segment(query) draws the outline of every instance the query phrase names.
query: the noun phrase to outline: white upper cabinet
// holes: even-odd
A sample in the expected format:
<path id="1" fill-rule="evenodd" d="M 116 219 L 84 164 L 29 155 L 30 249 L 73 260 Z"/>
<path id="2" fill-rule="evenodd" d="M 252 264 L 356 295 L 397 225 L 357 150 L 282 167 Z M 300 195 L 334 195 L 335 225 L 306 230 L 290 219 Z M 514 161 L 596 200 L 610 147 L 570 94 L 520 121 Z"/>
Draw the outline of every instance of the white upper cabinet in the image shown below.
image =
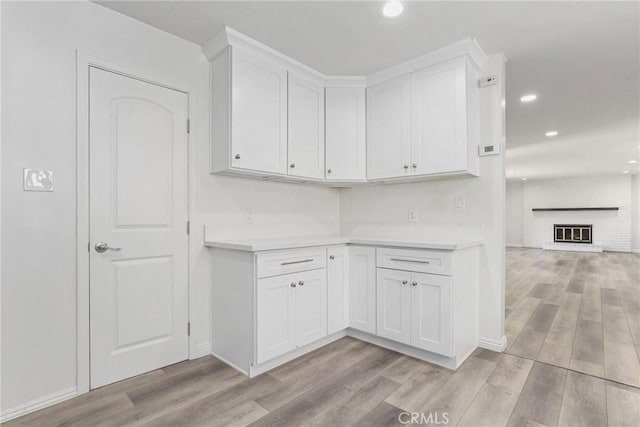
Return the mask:
<path id="1" fill-rule="evenodd" d="M 288 175 L 305 178 L 324 179 L 324 85 L 290 72 L 288 82 Z"/>
<path id="2" fill-rule="evenodd" d="M 472 149 L 468 143 L 469 136 L 467 130 L 468 109 L 466 67 L 466 59 L 463 57 L 411 74 L 411 120 L 412 174 L 425 174 L 448 173 L 468 170 L 468 150 Z"/>
<path id="3" fill-rule="evenodd" d="M 375 179 L 406 176 L 411 174 L 409 164 L 411 160 L 410 81 L 408 75 L 367 88 L 367 179 Z"/>
<path id="4" fill-rule="evenodd" d="M 230 48 L 213 60 L 212 73 L 212 85 L 214 98 L 212 104 L 213 116 L 213 171 L 222 171 L 230 168 L 259 173 L 287 174 L 287 73 L 285 69 L 276 64 L 246 52 L 239 48 Z"/>
<path id="5" fill-rule="evenodd" d="M 328 87 L 325 91 L 325 138 L 326 164 L 325 179 L 329 181 L 364 181 L 366 177 L 366 123 L 365 88 L 338 88 Z"/>

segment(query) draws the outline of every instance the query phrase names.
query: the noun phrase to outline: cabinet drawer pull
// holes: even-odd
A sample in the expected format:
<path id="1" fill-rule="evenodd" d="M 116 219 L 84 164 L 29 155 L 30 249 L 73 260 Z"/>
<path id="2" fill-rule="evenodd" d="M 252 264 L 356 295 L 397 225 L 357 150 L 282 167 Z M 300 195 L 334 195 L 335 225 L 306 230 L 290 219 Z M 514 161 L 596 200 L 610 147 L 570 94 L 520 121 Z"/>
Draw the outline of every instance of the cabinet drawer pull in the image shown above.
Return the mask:
<path id="1" fill-rule="evenodd" d="M 417 263 L 426 264 L 430 264 L 430 261 L 420 260 L 414 260 L 395 258 L 390 258 L 390 261 L 403 262 Z"/>
<path id="2" fill-rule="evenodd" d="M 299 286 L 303 286 L 304 285 L 304 281 L 299 281 L 298 284 Z"/>
<path id="3" fill-rule="evenodd" d="M 293 288 L 297 287 L 296 286 L 296 283 L 294 282 L 293 282 L 289 285 Z"/>
<path id="4" fill-rule="evenodd" d="M 402 280 L 402 284 L 404 285 L 408 283 L 408 281 L 406 280 Z"/>
<path id="5" fill-rule="evenodd" d="M 301 263 L 305 263 L 314 261 L 314 259 L 303 259 L 305 260 L 292 261 L 286 262 L 282 262 L 281 265 L 283 266 L 297 264 Z"/>
<path id="6" fill-rule="evenodd" d="M 403 166 L 405 170 L 409 168 L 410 167 L 406 164 Z"/>
<path id="7" fill-rule="evenodd" d="M 240 154 L 236 154 L 235 157 L 236 160 L 239 160 L 241 158 Z"/>
<path id="8" fill-rule="evenodd" d="M 417 286 L 418 283 L 415 281 L 413 281 L 412 284 L 412 286 L 415 286 L 413 287 Z"/>
<path id="9" fill-rule="evenodd" d="M 335 258 L 335 256 L 334 255 L 330 255 L 329 258 L 330 260 L 334 260 Z"/>

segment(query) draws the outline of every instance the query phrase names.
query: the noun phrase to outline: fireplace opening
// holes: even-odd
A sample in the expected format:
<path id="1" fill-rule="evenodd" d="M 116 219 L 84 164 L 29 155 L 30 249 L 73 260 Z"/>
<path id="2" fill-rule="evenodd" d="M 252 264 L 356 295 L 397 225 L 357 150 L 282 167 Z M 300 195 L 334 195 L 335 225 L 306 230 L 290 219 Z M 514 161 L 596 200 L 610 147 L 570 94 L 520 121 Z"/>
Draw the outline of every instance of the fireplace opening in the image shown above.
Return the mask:
<path id="1" fill-rule="evenodd" d="M 577 243 L 583 243 L 592 244 L 592 225 L 570 224 L 554 224 L 554 242 Z"/>

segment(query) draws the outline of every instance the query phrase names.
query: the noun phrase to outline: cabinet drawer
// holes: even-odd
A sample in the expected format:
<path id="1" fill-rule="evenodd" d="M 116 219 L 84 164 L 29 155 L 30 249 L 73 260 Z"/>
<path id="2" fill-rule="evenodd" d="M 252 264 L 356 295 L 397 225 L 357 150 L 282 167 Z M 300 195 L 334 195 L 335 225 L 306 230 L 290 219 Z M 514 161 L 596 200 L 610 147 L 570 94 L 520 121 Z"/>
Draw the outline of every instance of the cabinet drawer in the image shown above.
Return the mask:
<path id="1" fill-rule="evenodd" d="M 377 267 L 399 270 L 444 275 L 451 275 L 450 262 L 450 253 L 424 250 L 412 250 L 388 248 L 377 248 Z"/>
<path id="2" fill-rule="evenodd" d="M 309 248 L 307 249 L 301 249 L 264 253 L 257 254 L 257 277 L 261 278 L 297 272 L 326 267 L 326 248 Z"/>

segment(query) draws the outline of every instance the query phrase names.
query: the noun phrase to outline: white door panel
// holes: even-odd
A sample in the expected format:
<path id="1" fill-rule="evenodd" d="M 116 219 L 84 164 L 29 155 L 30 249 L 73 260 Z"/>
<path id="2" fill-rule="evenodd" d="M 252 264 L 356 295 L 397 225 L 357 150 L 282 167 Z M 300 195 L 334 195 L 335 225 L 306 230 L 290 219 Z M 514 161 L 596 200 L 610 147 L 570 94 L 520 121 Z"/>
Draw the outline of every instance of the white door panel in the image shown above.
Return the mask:
<path id="1" fill-rule="evenodd" d="M 305 272 L 297 273 L 296 304 L 295 328 L 297 337 L 296 341 L 298 348 L 324 337 L 327 335 L 327 298 L 326 275 L 326 269 L 318 269 Z"/>
<path id="2" fill-rule="evenodd" d="M 326 115 L 326 180 L 366 180 L 366 121 L 365 88 L 326 88 L 325 93 Z"/>
<path id="3" fill-rule="evenodd" d="M 324 179 L 324 88 L 320 85 L 289 72 L 288 83 L 288 160 L 289 166 L 288 171 L 289 175 L 308 178 Z"/>
<path id="4" fill-rule="evenodd" d="M 231 163 L 233 167 L 257 171 L 286 174 L 287 170 L 287 77 L 286 70 L 275 64 L 247 53 L 238 48 L 234 47 L 232 51 L 232 136 Z"/>
<path id="5" fill-rule="evenodd" d="M 295 318 L 296 314 L 295 305 L 297 280 L 294 274 L 261 279 L 257 280 L 257 362 L 261 363 L 295 349 L 296 345 L 295 338 Z"/>
<path id="6" fill-rule="evenodd" d="M 372 179 L 407 176 L 412 174 L 410 168 L 411 155 L 411 105 L 410 78 L 405 76 L 367 88 L 367 178 Z"/>
<path id="7" fill-rule="evenodd" d="M 328 334 L 329 334 L 348 328 L 349 301 L 348 296 L 348 280 L 349 272 L 348 263 L 349 259 L 347 246 L 328 249 L 327 272 L 327 292 Z"/>
<path id="8" fill-rule="evenodd" d="M 383 337 L 407 344 L 411 342 L 411 287 L 409 283 L 411 278 L 411 273 L 402 271 L 384 269 L 378 268 L 377 273 L 377 334 Z"/>
<path id="9" fill-rule="evenodd" d="M 412 273 L 412 333 L 411 344 L 416 347 L 451 357 L 453 353 L 452 344 L 451 277 L 418 273 Z"/>
<path id="10" fill-rule="evenodd" d="M 90 68 L 90 287 L 91 388 L 97 387 L 180 361 L 188 358 L 187 309 L 188 284 L 186 223 L 187 219 L 187 94 L 95 68 Z M 95 244 L 104 242 L 117 250 L 96 251 Z"/>
<path id="11" fill-rule="evenodd" d="M 349 326 L 354 329 L 373 334 L 376 334 L 376 249 L 371 247 L 349 246 Z"/>
<path id="12" fill-rule="evenodd" d="M 466 91 L 466 84 L 464 58 L 414 73 L 411 77 L 412 122 L 412 167 L 414 174 L 425 174 L 457 171 L 467 169 Z"/>

